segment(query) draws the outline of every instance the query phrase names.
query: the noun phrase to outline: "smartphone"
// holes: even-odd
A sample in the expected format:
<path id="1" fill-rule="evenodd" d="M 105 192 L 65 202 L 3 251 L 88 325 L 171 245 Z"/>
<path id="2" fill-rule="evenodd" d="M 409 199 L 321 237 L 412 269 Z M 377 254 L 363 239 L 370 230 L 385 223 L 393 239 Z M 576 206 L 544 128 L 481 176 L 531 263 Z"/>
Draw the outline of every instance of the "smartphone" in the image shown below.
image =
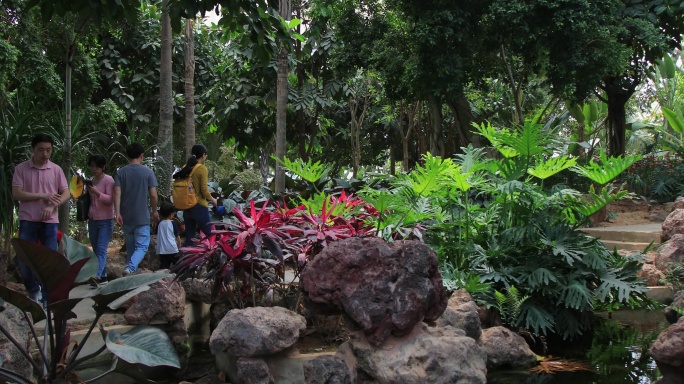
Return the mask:
<path id="1" fill-rule="evenodd" d="M 92 180 L 90 180 L 86 179 L 84 182 L 87 187 L 92 187 L 93 185 L 93 184 Z"/>

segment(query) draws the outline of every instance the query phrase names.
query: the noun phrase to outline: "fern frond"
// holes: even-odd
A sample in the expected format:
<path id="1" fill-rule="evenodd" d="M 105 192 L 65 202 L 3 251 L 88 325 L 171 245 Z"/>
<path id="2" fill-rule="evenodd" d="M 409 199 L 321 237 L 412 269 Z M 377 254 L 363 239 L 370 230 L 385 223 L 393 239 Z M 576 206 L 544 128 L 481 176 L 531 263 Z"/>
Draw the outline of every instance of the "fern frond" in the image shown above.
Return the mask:
<path id="1" fill-rule="evenodd" d="M 485 148 L 474 148 L 470 143 L 468 147 L 462 148 L 463 153 L 455 155 L 455 163 L 460 166 L 463 173 L 469 173 L 479 171 L 487 168 L 485 163 L 489 161 L 486 157 Z"/>
<path id="2" fill-rule="evenodd" d="M 441 190 L 442 186 L 442 181 L 450 174 L 457 171 L 451 159 L 443 159 L 439 157 L 434 157 L 429 153 L 423 156 L 424 161 L 424 165 L 416 167 L 413 171 L 400 181 L 402 185 L 411 189 L 416 195 L 423 196 L 429 196 Z"/>
<path id="3" fill-rule="evenodd" d="M 542 162 L 537 163 L 533 168 L 528 169 L 528 173 L 534 177 L 544 180 L 564 170 L 572 167 L 576 165 L 576 158 L 569 158 L 565 156 L 548 159 Z"/>
<path id="4" fill-rule="evenodd" d="M 608 157 L 603 149 L 599 154 L 600 164 L 596 162 L 592 159 L 586 166 L 577 166 L 571 169 L 575 172 L 601 185 L 607 184 L 643 157 L 640 155 L 629 155 L 624 157 L 620 156 L 616 157 Z"/>

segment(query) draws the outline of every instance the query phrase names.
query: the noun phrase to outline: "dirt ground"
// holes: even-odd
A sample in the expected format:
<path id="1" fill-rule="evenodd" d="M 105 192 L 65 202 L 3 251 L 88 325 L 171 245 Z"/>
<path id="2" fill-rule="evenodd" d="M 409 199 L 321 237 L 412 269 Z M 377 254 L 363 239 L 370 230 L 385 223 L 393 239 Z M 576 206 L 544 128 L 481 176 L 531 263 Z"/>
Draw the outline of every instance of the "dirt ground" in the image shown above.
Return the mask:
<path id="1" fill-rule="evenodd" d="M 662 223 L 671 211 L 673 203 L 658 204 L 656 203 L 650 203 L 640 199 L 629 200 L 625 199 L 609 204 L 606 210 L 606 216 L 604 220 L 598 222 L 596 226 L 603 227 L 643 224 Z"/>

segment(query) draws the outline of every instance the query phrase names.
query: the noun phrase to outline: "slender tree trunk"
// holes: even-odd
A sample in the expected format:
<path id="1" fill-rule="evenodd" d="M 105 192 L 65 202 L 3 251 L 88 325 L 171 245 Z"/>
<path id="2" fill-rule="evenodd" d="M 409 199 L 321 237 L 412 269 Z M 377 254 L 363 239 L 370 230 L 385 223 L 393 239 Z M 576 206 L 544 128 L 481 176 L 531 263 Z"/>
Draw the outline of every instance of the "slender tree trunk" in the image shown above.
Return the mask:
<path id="1" fill-rule="evenodd" d="M 626 110 L 625 106 L 635 91 L 639 81 L 635 80 L 628 83 L 622 78 L 609 78 L 604 81 L 604 88 L 607 98 L 608 110 L 607 123 L 608 145 L 608 154 L 612 156 L 624 155 L 626 148 Z"/>
<path id="2" fill-rule="evenodd" d="M 277 86 L 276 91 L 277 95 L 276 128 L 276 157 L 281 160 L 285 158 L 287 147 L 286 136 L 288 84 L 288 53 L 286 47 L 282 45 L 278 57 L 278 63 Z M 285 190 L 285 175 L 284 170 L 279 162 L 276 162 L 275 171 L 275 194 L 282 194 Z M 284 20 L 289 21 L 291 16 L 290 0 L 280 0 L 279 5 L 279 11 Z"/>
<path id="3" fill-rule="evenodd" d="M 161 157 L 161 161 L 156 173 L 158 178 L 158 189 L 161 195 L 165 196 L 170 194 L 171 184 L 171 175 L 173 167 L 173 104 L 174 104 L 172 92 L 172 35 L 169 11 L 169 6 L 170 0 L 162 0 L 161 44 L 160 81 L 160 124 L 158 134 L 159 157 Z"/>
<path id="4" fill-rule="evenodd" d="M 444 142 L 442 132 L 442 120 L 441 105 L 438 101 L 437 98 L 431 95 L 428 99 L 428 104 L 430 115 L 429 149 L 433 156 L 444 156 Z"/>
<path id="5" fill-rule="evenodd" d="M 65 75 L 65 136 L 63 152 L 63 161 L 62 168 L 68 183 L 71 177 L 72 153 L 72 65 L 75 43 L 72 36 L 67 36 L 67 47 Z M 61 205 L 58 210 L 59 230 L 68 234 L 70 221 L 70 202 Z"/>
<path id="6" fill-rule="evenodd" d="M 303 161 L 308 161 L 308 154 L 306 148 L 306 125 L 307 125 L 304 107 L 296 111 L 296 120 L 298 135 L 298 143 L 299 154 Z M 298 94 L 302 95 L 303 91 L 305 78 L 305 71 L 303 61 L 301 58 L 302 52 L 302 42 L 296 39 L 295 44 L 295 55 L 297 64 L 296 69 Z M 296 9 L 297 17 L 301 19 L 301 7 Z M 297 33 L 301 33 L 301 24 L 297 26 Z"/>
<path id="7" fill-rule="evenodd" d="M 500 48 L 501 54 L 501 58 L 503 62 L 507 72 L 508 78 L 510 84 L 512 97 L 513 97 L 515 114 L 514 115 L 515 119 L 515 123 L 520 124 L 524 124 L 524 117 L 522 109 L 522 94 L 520 84 L 522 84 L 522 81 L 520 81 L 516 84 L 512 68 L 508 59 L 506 55 L 505 49 L 503 43 Z"/>
<path id="8" fill-rule="evenodd" d="M 185 30 L 185 55 L 184 59 L 185 71 L 185 91 L 184 95 L 185 101 L 185 146 L 186 158 L 190 156 L 192 147 L 195 143 L 196 139 L 195 128 L 195 117 L 194 110 L 195 106 L 194 97 L 194 72 L 195 68 L 194 45 L 194 19 L 186 19 Z"/>

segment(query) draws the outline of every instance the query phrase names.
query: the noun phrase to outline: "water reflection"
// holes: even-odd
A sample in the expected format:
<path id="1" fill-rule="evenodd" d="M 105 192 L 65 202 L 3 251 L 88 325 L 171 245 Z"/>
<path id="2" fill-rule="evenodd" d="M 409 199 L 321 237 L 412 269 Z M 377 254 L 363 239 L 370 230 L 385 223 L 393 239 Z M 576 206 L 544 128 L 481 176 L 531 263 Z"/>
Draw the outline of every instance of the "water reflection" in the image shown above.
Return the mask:
<path id="1" fill-rule="evenodd" d="M 554 374 L 519 371 L 494 372 L 488 376 L 488 384 L 578 384 L 590 383 L 613 384 L 648 384 L 660 377 L 655 362 L 648 354 L 648 350 L 662 329 L 666 327 L 662 313 L 658 311 L 622 311 L 612 314 L 611 319 L 602 319 L 593 330 L 591 346 L 583 351 L 579 351 L 569 342 L 563 349 L 554 353 L 556 355 L 577 360 L 578 356 L 594 368 L 594 372 L 579 371 L 575 372 L 559 372 Z"/>

